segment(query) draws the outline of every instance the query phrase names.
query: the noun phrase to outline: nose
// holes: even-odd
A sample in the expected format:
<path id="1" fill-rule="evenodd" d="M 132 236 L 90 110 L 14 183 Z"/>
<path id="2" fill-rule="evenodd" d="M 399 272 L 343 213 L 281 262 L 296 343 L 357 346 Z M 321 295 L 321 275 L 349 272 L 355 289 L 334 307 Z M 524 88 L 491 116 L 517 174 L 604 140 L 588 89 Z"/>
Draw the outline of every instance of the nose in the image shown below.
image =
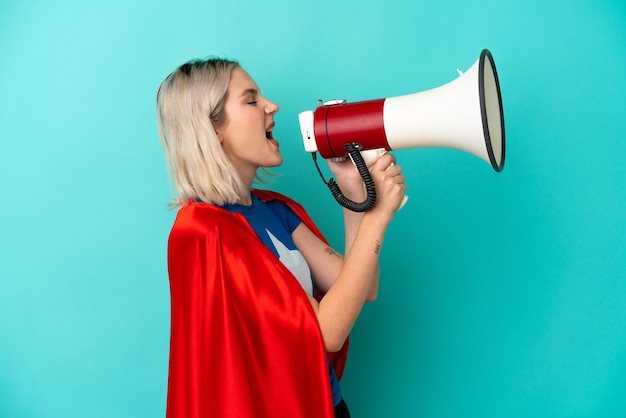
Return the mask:
<path id="1" fill-rule="evenodd" d="M 266 101 L 265 110 L 266 114 L 271 115 L 272 115 L 278 112 L 279 110 L 279 105 L 269 100 Z"/>

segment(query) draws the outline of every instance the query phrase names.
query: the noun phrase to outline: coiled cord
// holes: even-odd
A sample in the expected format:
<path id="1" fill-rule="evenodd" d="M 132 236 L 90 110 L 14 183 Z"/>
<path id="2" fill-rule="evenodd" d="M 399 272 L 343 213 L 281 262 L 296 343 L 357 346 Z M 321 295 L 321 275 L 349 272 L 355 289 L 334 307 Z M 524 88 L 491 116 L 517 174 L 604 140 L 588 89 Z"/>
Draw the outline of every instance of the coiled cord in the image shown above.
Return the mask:
<path id="1" fill-rule="evenodd" d="M 362 157 L 356 144 L 347 142 L 344 146 L 348 153 L 351 157 L 365 185 L 367 194 L 366 199 L 362 202 L 356 202 L 344 196 L 335 180 L 331 178 L 328 182 L 325 180 L 318 166 L 318 171 L 323 180 L 330 190 L 332 195 L 339 204 L 348 209 L 355 212 L 364 212 L 372 208 L 376 201 L 376 190 L 375 185 L 368 168 Z M 317 166 L 315 155 L 314 160 Z"/>

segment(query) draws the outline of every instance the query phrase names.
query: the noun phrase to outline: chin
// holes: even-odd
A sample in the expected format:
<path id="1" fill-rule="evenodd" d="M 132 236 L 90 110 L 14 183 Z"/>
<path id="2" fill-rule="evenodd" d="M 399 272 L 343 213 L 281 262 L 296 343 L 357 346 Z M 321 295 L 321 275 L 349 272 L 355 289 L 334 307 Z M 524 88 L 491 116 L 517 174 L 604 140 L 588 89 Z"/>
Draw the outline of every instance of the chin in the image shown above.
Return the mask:
<path id="1" fill-rule="evenodd" d="M 274 165 L 271 165 L 274 167 L 282 165 L 284 159 L 283 158 L 282 154 L 277 149 L 276 154 L 276 156 L 274 161 Z"/>
<path id="2" fill-rule="evenodd" d="M 269 157 L 262 165 L 261 163 L 260 167 L 268 168 L 272 168 L 277 167 L 282 165 L 283 161 L 282 155 L 281 157 L 269 159 Z"/>

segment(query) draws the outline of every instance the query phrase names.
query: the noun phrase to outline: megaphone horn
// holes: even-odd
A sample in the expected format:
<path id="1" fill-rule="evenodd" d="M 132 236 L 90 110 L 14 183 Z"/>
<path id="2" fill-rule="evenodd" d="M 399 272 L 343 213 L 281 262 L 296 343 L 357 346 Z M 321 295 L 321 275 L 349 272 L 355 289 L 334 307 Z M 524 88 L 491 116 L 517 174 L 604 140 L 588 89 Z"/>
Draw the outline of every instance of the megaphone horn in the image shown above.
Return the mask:
<path id="1" fill-rule="evenodd" d="M 314 154 L 318 151 L 323 158 L 344 157 L 350 155 L 354 161 L 354 152 L 350 153 L 348 143 L 360 151 L 377 149 L 394 150 L 413 148 L 451 148 L 461 150 L 477 156 L 490 164 L 497 173 L 503 170 L 505 158 L 505 140 L 504 117 L 499 81 L 491 52 L 484 48 L 479 58 L 467 71 L 451 82 L 434 89 L 402 96 L 349 103 L 342 100 L 324 103 L 314 111 L 306 111 L 299 114 L 300 128 L 306 151 Z M 376 201 L 370 197 L 358 207 L 349 209 L 360 211 L 368 210 Z M 344 207 L 346 203 L 337 199 Z"/>

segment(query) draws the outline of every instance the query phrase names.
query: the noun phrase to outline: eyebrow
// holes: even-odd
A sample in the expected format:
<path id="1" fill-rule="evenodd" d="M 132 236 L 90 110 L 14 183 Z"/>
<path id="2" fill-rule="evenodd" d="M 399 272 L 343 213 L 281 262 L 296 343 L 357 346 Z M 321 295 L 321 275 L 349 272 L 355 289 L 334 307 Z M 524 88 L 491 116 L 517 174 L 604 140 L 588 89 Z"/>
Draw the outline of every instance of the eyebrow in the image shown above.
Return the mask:
<path id="1" fill-rule="evenodd" d="M 250 94 L 251 95 L 258 95 L 258 90 L 253 88 L 249 88 L 245 90 L 244 91 L 240 96 L 241 97 L 243 97 Z"/>

